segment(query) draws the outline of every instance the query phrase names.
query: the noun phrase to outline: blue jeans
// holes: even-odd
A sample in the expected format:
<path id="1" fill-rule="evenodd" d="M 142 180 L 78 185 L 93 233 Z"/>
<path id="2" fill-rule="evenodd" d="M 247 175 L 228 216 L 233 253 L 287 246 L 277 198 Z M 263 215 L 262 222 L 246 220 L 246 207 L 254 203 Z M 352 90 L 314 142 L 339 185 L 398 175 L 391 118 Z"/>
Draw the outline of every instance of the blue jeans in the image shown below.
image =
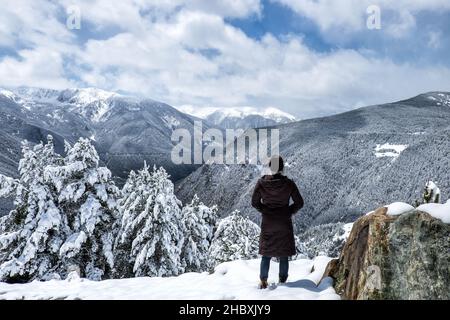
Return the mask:
<path id="1" fill-rule="evenodd" d="M 289 264 L 289 262 L 288 257 L 280 257 L 279 270 L 279 277 L 281 281 L 285 282 L 288 276 Z M 267 280 L 270 266 L 270 262 L 272 257 L 262 256 L 260 267 L 260 279 L 263 280 Z"/>

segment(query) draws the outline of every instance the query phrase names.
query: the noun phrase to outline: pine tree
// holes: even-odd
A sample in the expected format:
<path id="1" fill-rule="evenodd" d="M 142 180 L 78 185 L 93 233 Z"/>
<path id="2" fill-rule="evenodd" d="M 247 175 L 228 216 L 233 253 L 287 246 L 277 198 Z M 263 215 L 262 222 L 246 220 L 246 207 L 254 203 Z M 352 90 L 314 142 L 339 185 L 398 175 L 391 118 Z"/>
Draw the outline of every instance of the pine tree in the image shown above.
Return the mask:
<path id="1" fill-rule="evenodd" d="M 131 256 L 131 250 L 133 243 L 138 231 L 144 227 L 147 212 L 146 207 L 147 201 L 153 202 L 155 198 L 155 188 L 152 175 L 149 170 L 145 162 L 144 168 L 136 173 L 134 170 L 130 171 L 128 178 L 122 190 L 122 197 L 118 202 L 118 207 L 121 219 L 119 232 L 114 244 L 115 264 L 115 276 L 121 278 L 134 276 L 133 268 L 136 257 Z"/>
<path id="2" fill-rule="evenodd" d="M 44 168 L 49 165 L 58 165 L 62 164 L 62 158 L 54 152 L 53 138 L 48 135 L 46 144 L 41 143 L 31 148 L 27 142 L 22 143 L 23 158 L 20 160 L 19 167 L 20 178 L 16 180 L 2 176 L 0 180 L 2 191 L 2 196 L 15 194 L 15 209 L 10 212 L 8 216 L 1 219 L 0 252 L 0 280 L 11 282 L 24 282 L 36 279 L 46 279 L 57 277 L 57 270 L 59 266 L 59 248 L 67 234 L 67 222 L 57 206 L 57 195 L 54 185 L 45 180 Z"/>
<path id="3" fill-rule="evenodd" d="M 119 192 L 111 178 L 111 172 L 105 167 L 99 167 L 99 157 L 94 147 L 88 139 L 80 138 L 73 147 L 66 143 L 66 156 L 64 160 L 64 165 L 56 166 L 48 166 L 45 171 L 45 178 L 55 186 L 58 193 L 58 201 L 60 209 L 65 213 L 70 230 L 70 234 L 58 250 L 62 266 L 61 273 L 65 276 L 69 270 L 74 268 L 80 271 L 80 276 L 94 280 L 98 280 L 109 277 L 114 265 L 114 260 L 112 249 L 117 227 L 116 222 L 116 200 L 119 196 Z"/>
<path id="4" fill-rule="evenodd" d="M 184 229 L 184 242 L 181 254 L 181 259 L 185 272 L 191 272 L 206 271 L 208 268 L 208 252 L 213 238 L 215 225 L 217 218 L 217 207 L 209 208 L 202 203 L 195 194 L 191 202 L 182 209 L 182 222 Z"/>
<path id="5" fill-rule="evenodd" d="M 181 248 L 183 244 L 183 227 L 181 221 L 181 203 L 174 194 L 174 186 L 164 168 L 155 169 L 150 173 L 146 164 L 143 169 L 136 173 L 132 172 L 123 190 L 124 197 L 120 201 L 120 210 L 122 217 L 120 231 L 115 245 L 117 266 L 116 270 L 121 277 L 128 276 L 168 276 L 177 275 L 184 271 L 180 259 Z"/>
<path id="6" fill-rule="evenodd" d="M 252 222 L 246 217 L 242 216 L 238 210 L 235 210 L 231 215 L 219 221 L 209 252 L 210 262 L 210 266 L 213 267 L 220 263 L 240 259 L 252 259 L 258 257 L 259 238 L 260 230 L 259 226 Z"/>

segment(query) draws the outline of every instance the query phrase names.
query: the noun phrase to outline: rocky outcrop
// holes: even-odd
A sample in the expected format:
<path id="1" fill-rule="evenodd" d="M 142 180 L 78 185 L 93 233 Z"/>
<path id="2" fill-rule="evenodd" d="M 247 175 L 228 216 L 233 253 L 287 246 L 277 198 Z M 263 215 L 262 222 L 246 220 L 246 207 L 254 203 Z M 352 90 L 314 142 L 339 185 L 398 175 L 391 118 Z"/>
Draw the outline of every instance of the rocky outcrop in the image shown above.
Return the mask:
<path id="1" fill-rule="evenodd" d="M 383 207 L 368 215 L 361 217 L 354 223 L 353 228 L 339 258 L 329 262 L 324 275 L 334 278 L 336 291 L 344 299 L 450 299 L 450 226 L 426 213 L 415 210 L 396 216 L 387 215 L 387 208 Z"/>

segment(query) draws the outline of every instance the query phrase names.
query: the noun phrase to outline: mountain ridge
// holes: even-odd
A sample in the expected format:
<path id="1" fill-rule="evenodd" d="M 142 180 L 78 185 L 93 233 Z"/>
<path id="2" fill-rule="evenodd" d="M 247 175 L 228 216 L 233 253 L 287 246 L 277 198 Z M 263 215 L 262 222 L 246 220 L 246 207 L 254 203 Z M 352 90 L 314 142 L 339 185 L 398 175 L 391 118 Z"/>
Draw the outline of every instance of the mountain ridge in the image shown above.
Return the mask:
<path id="1" fill-rule="evenodd" d="M 8 118 L 16 118 L 27 124 L 53 133 L 72 143 L 80 137 L 89 138 L 94 141 L 104 164 L 109 164 L 114 174 L 120 178 L 125 178 L 130 170 L 140 168 L 145 160 L 150 164 L 162 165 L 167 168 L 174 180 L 180 179 L 195 168 L 194 166 L 175 166 L 170 159 L 170 152 L 173 147 L 171 136 L 174 129 L 185 128 L 192 130 L 195 118 L 180 112 L 167 104 L 150 99 L 129 96 L 94 88 L 76 88 L 61 90 L 20 87 L 15 89 L 0 89 L 0 111 Z M 4 134 L 11 136 L 16 136 L 16 140 L 28 139 L 33 143 L 38 143 L 43 137 L 26 137 L 18 131 L 17 126 L 8 129 L 0 128 L 0 132 L 6 130 Z M 20 151 L 12 157 L 17 165 L 20 155 Z M 12 174 L 2 170 L 2 164 L 0 161 L 0 173 Z M 205 130 L 210 126 L 204 124 Z"/>
<path id="2" fill-rule="evenodd" d="M 295 180 L 305 196 L 305 207 L 296 219 L 297 231 L 322 224 L 340 222 L 352 222 L 363 212 L 367 212 L 383 203 L 400 199 L 412 203 L 419 198 L 426 181 L 431 180 L 436 181 L 445 195 L 450 193 L 450 176 L 445 169 L 450 166 L 450 143 L 448 137 L 450 130 L 450 110 L 445 103 L 429 98 L 437 94 L 447 98 L 448 92 L 430 92 L 397 102 L 364 107 L 336 115 L 305 120 L 275 126 L 280 132 L 280 153 L 286 160 L 286 174 Z M 183 201 L 196 193 L 207 205 L 218 204 L 221 215 L 226 215 L 238 208 L 255 221 L 259 221 L 259 216 L 250 205 L 252 189 L 261 173 L 260 166 L 256 165 L 241 166 L 211 165 L 204 165 L 177 184 L 177 194 Z"/>

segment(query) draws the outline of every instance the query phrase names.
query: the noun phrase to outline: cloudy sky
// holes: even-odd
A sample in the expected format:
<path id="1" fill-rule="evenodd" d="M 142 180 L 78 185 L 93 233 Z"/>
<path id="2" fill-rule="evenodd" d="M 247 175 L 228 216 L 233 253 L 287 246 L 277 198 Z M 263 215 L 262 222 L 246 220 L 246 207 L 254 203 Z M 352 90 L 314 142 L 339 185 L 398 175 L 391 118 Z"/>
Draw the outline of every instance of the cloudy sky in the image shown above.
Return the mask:
<path id="1" fill-rule="evenodd" d="M 366 105 L 394 101 L 428 91 L 441 90 L 450 91 L 450 1 L 444 0 L 156 0 L 113 1 L 109 0 L 64 0 L 60 1 L 20 0 L 0 0 L 0 87 L 31 86 L 55 88 L 78 87 L 94 87 L 152 98 L 175 106 L 210 107 L 276 107 L 302 118 L 331 114 Z M 366 20 L 371 17 L 373 5 L 378 5 L 381 15 L 380 29 L 368 29 Z M 79 29 L 66 26 L 76 26 L 78 11 L 81 17 Z"/>

